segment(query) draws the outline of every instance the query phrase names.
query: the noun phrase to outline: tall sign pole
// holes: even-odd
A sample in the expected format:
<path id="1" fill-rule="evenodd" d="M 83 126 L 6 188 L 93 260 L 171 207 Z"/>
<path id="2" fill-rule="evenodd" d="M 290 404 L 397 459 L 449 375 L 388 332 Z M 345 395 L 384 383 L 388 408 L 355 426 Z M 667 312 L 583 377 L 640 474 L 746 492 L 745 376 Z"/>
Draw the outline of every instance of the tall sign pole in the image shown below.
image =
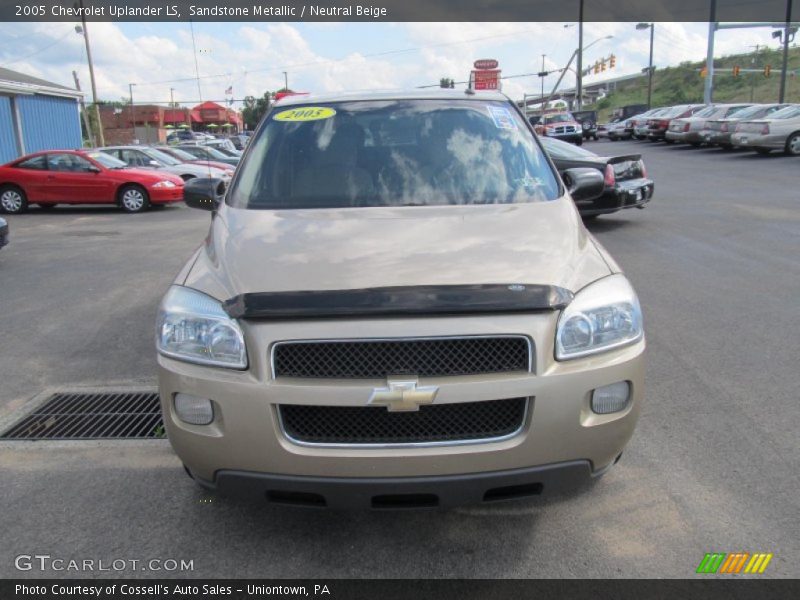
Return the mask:
<path id="1" fill-rule="evenodd" d="M 783 53 L 781 77 L 779 97 L 779 102 L 784 104 L 786 88 L 790 33 L 792 14 L 792 8 L 793 0 L 787 0 L 785 25 L 783 35 Z"/>
<path id="2" fill-rule="evenodd" d="M 582 106 L 582 77 L 583 65 L 582 61 L 583 43 L 583 31 L 584 9 L 584 0 L 579 0 L 579 20 L 578 24 L 579 40 L 577 56 L 576 89 L 576 104 L 577 110 L 581 110 Z"/>
<path id="3" fill-rule="evenodd" d="M 706 65 L 706 73 L 704 92 L 704 103 L 709 104 L 713 101 L 714 49 L 714 40 L 717 27 L 716 16 L 716 0 L 710 0 L 710 13 L 709 20 L 708 43 Z"/>

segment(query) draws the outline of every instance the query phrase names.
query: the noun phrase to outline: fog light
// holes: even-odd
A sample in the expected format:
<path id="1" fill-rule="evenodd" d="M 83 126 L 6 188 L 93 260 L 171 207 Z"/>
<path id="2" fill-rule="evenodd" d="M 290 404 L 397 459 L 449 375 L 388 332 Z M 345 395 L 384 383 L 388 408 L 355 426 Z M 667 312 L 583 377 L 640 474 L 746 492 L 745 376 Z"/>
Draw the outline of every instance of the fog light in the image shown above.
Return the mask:
<path id="1" fill-rule="evenodd" d="M 628 382 L 624 381 L 601 387 L 594 390 L 592 396 L 591 405 L 592 411 L 598 414 L 607 414 L 621 411 L 628 407 L 630 396 L 630 386 Z"/>
<path id="2" fill-rule="evenodd" d="M 209 399 L 202 398 L 187 394 L 179 393 L 174 396 L 174 403 L 176 412 L 180 419 L 188 424 L 199 425 L 206 425 L 212 422 L 214 417 L 213 405 Z"/>

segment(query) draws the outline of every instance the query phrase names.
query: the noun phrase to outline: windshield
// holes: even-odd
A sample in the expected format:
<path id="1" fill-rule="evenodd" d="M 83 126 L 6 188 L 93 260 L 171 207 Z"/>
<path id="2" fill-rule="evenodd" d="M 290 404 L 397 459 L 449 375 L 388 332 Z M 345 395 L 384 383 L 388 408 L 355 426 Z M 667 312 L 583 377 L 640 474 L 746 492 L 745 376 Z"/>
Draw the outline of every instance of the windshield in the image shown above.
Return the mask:
<path id="1" fill-rule="evenodd" d="M 276 108 L 251 142 L 248 155 L 227 199 L 233 207 L 271 209 L 481 204 L 549 201 L 558 197 L 559 188 L 553 172 L 524 121 L 508 103 L 467 100 L 398 100 L 336 103 L 328 106 L 298 106 L 288 109 Z"/>
<path id="2" fill-rule="evenodd" d="M 574 119 L 571 114 L 567 113 L 558 113 L 560 114 L 549 115 L 545 116 L 545 123 L 553 123 L 574 122 Z"/>
<path id="3" fill-rule="evenodd" d="M 752 117 L 761 115 L 762 113 L 767 112 L 770 108 L 760 105 L 755 105 L 735 111 L 735 115 L 736 119 L 744 119 Z"/>
<path id="4" fill-rule="evenodd" d="M 141 150 L 150 158 L 158 161 L 164 165 L 170 166 L 181 165 L 180 161 L 165 153 L 153 148 L 148 148 Z"/>
<path id="5" fill-rule="evenodd" d="M 186 161 L 192 161 L 196 160 L 196 157 L 190 153 L 178 148 L 170 148 L 168 153 L 172 156 L 178 159 Z"/>
<path id="6" fill-rule="evenodd" d="M 717 106 L 711 105 L 699 111 L 694 114 L 695 117 L 708 117 L 713 115 L 721 110 L 721 108 Z"/>
<path id="7" fill-rule="evenodd" d="M 198 157 L 207 158 L 227 160 L 231 157 L 210 146 L 203 146 L 201 147 L 193 147 L 190 149 L 188 151 L 194 154 Z"/>
<path id="8" fill-rule="evenodd" d="M 800 116 L 800 105 L 793 105 L 774 112 L 768 116 L 771 119 L 783 119 L 792 118 Z"/>
<path id="9" fill-rule="evenodd" d="M 103 152 L 90 152 L 85 155 L 104 167 L 110 169 L 118 169 L 127 167 L 126 163 Z"/>

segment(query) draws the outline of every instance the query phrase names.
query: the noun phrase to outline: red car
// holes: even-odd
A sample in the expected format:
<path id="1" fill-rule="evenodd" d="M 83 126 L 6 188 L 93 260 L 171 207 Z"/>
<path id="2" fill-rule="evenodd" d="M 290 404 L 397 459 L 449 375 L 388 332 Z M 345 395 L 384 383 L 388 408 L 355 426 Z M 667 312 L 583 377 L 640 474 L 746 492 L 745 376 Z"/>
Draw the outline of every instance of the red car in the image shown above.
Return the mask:
<path id="1" fill-rule="evenodd" d="M 152 205 L 183 201 L 184 181 L 178 176 L 152 170 L 140 170 L 128 168 L 125 163 L 100 151 L 64 150 L 50 150 L 27 155 L 0 167 L 0 212 L 15 214 L 24 212 L 30 204 L 37 204 L 43 208 L 51 208 L 60 203 L 77 204 L 117 204 L 124 212 L 135 213 L 148 209 Z"/>

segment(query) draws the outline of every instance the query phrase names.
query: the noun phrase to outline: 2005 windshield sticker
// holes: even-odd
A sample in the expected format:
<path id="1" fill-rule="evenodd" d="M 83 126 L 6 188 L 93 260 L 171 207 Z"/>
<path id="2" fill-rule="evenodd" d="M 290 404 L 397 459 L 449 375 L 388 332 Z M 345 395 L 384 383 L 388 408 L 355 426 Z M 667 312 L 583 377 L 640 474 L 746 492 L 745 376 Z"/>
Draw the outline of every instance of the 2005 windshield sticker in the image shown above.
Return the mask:
<path id="1" fill-rule="evenodd" d="M 336 113 L 334 109 L 327 107 L 310 107 L 306 106 L 282 111 L 273 116 L 273 120 L 279 121 L 300 122 L 319 120 L 326 119 L 333 117 Z"/>
<path id="2" fill-rule="evenodd" d="M 488 108 L 489 113 L 496 127 L 502 129 L 515 129 L 516 125 L 510 112 L 507 108 L 499 106 L 494 106 L 490 105 Z"/>

